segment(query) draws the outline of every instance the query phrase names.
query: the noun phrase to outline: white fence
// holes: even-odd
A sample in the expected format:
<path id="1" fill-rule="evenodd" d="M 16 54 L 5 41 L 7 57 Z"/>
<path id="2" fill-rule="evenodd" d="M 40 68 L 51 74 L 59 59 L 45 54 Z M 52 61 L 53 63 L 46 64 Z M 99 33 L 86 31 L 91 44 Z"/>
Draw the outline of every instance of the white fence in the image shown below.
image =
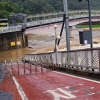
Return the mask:
<path id="1" fill-rule="evenodd" d="M 69 67 L 81 69 L 79 70 L 88 70 L 98 72 L 100 71 L 100 48 L 92 48 L 94 49 L 90 49 L 74 50 L 69 51 L 55 52 L 48 53 L 38 54 L 26 54 L 23 59 L 24 62 L 30 62 L 34 64 L 42 64 L 46 66 L 49 66 L 47 65 L 51 66 L 55 65 L 57 68 L 57 66 L 69 68 Z"/>

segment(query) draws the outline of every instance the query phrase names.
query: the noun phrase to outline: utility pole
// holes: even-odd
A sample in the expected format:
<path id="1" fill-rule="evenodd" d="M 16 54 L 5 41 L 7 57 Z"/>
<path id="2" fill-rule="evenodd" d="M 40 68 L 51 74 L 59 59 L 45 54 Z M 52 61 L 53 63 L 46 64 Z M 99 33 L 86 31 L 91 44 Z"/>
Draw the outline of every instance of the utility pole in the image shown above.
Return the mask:
<path id="1" fill-rule="evenodd" d="M 92 36 L 92 27 L 91 14 L 91 5 L 90 0 L 86 0 L 88 1 L 88 5 L 89 17 L 89 25 L 91 34 Z M 93 48 L 93 44 L 91 42 L 91 48 Z"/>
<path id="2" fill-rule="evenodd" d="M 65 19 L 65 25 L 66 37 L 66 47 L 69 52 L 70 49 L 70 36 L 69 27 L 69 23 L 68 10 L 67 0 L 63 0 L 64 9 Z"/>

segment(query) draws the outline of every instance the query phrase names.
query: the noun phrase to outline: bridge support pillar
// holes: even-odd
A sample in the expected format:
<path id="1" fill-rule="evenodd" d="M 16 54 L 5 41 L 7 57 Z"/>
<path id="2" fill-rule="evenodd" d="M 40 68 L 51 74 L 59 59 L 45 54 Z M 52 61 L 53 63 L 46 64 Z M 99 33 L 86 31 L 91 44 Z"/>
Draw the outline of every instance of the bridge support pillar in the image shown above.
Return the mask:
<path id="1" fill-rule="evenodd" d="M 28 45 L 28 37 L 26 36 L 25 35 L 23 32 L 19 31 L 20 32 L 9 32 L 4 34 L 0 34 L 0 51 L 2 51 L 14 49 L 25 47 L 29 46 Z"/>
<path id="2" fill-rule="evenodd" d="M 24 48 L 25 46 L 25 35 L 23 31 L 22 33 L 22 44 Z"/>

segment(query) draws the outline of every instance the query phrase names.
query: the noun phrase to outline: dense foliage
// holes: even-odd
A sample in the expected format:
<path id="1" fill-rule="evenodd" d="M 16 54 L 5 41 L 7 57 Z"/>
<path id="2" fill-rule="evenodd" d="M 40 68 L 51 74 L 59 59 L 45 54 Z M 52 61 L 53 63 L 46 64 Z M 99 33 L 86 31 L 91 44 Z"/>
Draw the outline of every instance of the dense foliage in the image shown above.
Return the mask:
<path id="1" fill-rule="evenodd" d="M 15 13 L 24 13 L 28 15 L 30 14 L 45 13 L 52 12 L 63 11 L 63 0 L 0 0 L 0 18 L 7 18 L 10 14 Z M 68 0 L 68 6 L 69 10 L 85 9 L 87 9 L 87 2 L 88 1 L 84 0 L 81 2 L 80 2 L 77 0 Z M 100 9 L 100 4 L 99 0 L 91 0 L 92 9 Z"/>

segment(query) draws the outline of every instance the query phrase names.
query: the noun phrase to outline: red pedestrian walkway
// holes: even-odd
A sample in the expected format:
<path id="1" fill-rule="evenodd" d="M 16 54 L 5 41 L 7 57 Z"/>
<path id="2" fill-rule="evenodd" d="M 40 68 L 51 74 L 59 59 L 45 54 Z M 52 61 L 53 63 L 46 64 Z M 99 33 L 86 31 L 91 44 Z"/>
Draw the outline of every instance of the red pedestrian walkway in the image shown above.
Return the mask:
<path id="1" fill-rule="evenodd" d="M 57 72 L 51 71 L 42 73 L 30 75 L 19 76 L 16 76 L 16 80 L 17 79 L 19 83 L 29 100 L 100 100 L 100 82 L 95 81 L 74 76 L 70 75 Z"/>
<path id="2" fill-rule="evenodd" d="M 37 67 L 33 65 L 31 66 L 31 70 L 32 72 L 30 74 L 30 67 L 27 63 L 25 66 L 20 65 L 19 68 L 19 77 L 18 74 L 18 66 L 15 66 L 14 64 L 13 68 L 12 67 L 8 67 L 9 70 L 10 68 L 10 74 L 7 70 L 8 75 L 13 74 L 12 73 L 17 76 L 14 77 L 17 79 L 19 86 L 17 87 L 21 86 L 22 90 L 24 91 L 25 95 L 28 99 L 29 100 L 100 100 L 100 82 L 88 79 L 75 76 L 58 72 L 54 71 L 46 70 L 45 68 L 41 69 L 42 67 L 39 66 Z M 0 86 L 0 88 L 4 90 L 6 92 L 11 92 L 14 99 L 15 100 L 21 100 L 21 96 L 19 94 L 13 79 L 11 77 L 9 78 L 5 78 Z M 12 71 L 11 70 L 12 69 L 13 69 Z M 25 73 L 24 71 L 25 69 Z"/>
<path id="3" fill-rule="evenodd" d="M 20 94 L 19 94 L 15 84 L 12 78 L 10 76 L 9 78 L 5 78 L 1 84 L 0 85 L 0 89 L 6 92 L 8 92 L 12 94 L 12 96 L 13 100 L 22 100 Z M 0 100 L 2 100 L 1 97 Z"/>

